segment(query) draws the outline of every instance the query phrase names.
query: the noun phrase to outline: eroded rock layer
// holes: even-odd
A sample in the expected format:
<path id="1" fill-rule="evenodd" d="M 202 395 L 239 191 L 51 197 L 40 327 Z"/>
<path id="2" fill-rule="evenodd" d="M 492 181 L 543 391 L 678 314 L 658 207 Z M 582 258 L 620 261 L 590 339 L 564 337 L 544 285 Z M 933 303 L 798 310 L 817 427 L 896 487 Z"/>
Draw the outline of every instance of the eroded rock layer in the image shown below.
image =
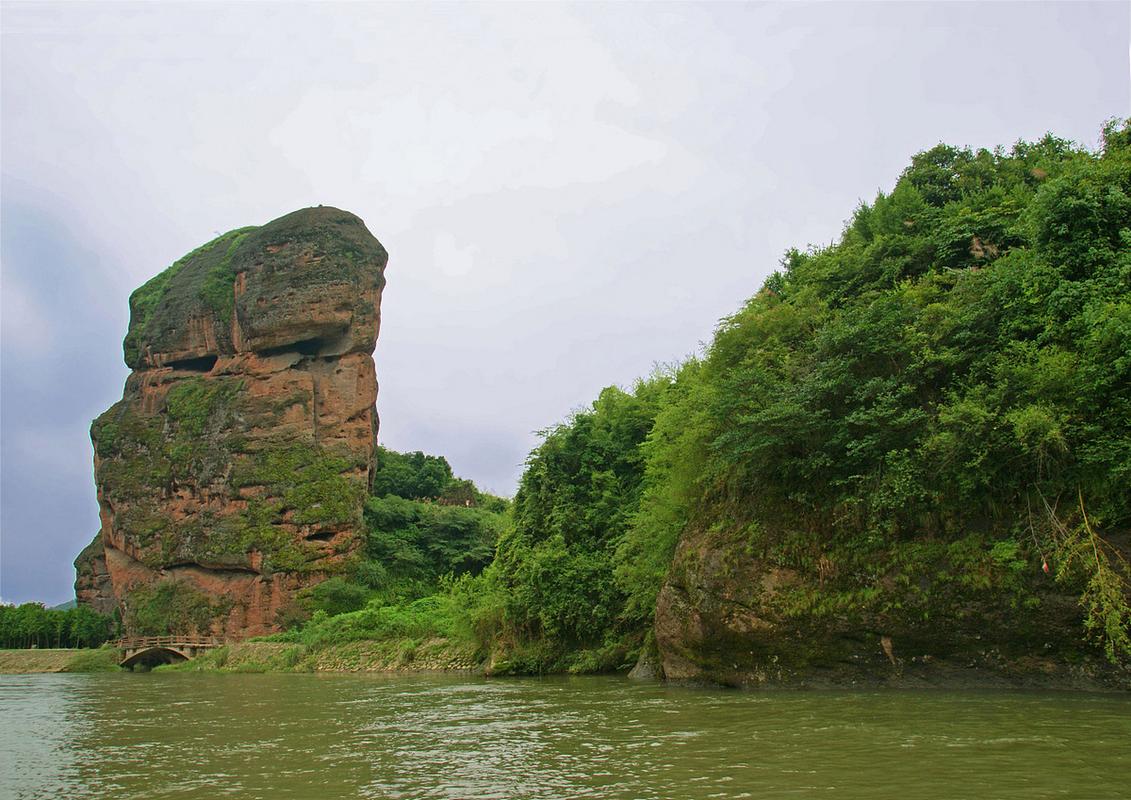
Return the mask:
<path id="1" fill-rule="evenodd" d="M 100 530 L 91 542 L 81 552 L 74 562 L 76 570 L 76 598 L 78 603 L 88 606 L 102 614 L 111 615 L 117 607 L 117 601 L 114 595 L 106 562 L 104 549 Z"/>
<path id="2" fill-rule="evenodd" d="M 116 605 L 128 630 L 137 634 L 177 628 L 240 638 L 272 631 L 298 591 L 343 568 L 361 544 L 361 510 L 374 461 L 377 426 L 374 360 L 386 252 L 356 215 L 320 206 L 295 212 L 260 227 L 231 231 L 191 253 L 130 295 L 131 319 L 123 350 L 131 370 L 122 399 L 94 421 L 91 431 L 102 529 L 78 560 L 77 597 L 100 610 Z"/>
<path id="3" fill-rule="evenodd" d="M 1127 688 L 1131 673 L 1092 654 L 1080 640 L 1081 612 L 1078 599 L 1049 576 L 1014 573 L 1014 583 L 1003 588 L 986 579 L 994 565 L 987 559 L 982 572 L 971 572 L 924 538 L 916 552 L 934 554 L 918 573 L 909 573 L 894 555 L 876 582 L 888 599 L 875 603 L 879 590 L 854 586 L 855 579 L 828 558 L 813 558 L 811 567 L 781 565 L 780 559 L 766 558 L 752 545 L 749 526 L 691 526 L 683 533 L 657 604 L 654 628 L 658 674 L 671 681 L 748 687 L 941 686 Z"/>

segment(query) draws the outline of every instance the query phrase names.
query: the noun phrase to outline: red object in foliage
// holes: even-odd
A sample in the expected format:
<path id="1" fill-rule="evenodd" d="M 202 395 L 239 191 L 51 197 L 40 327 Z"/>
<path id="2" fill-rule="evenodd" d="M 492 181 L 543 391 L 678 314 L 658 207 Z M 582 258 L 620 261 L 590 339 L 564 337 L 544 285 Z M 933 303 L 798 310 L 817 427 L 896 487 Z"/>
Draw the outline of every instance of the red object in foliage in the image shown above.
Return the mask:
<path id="1" fill-rule="evenodd" d="M 1047 561 L 1043 561 L 1042 564 L 1042 569 L 1044 573 L 1048 574 L 1050 570 Z"/>

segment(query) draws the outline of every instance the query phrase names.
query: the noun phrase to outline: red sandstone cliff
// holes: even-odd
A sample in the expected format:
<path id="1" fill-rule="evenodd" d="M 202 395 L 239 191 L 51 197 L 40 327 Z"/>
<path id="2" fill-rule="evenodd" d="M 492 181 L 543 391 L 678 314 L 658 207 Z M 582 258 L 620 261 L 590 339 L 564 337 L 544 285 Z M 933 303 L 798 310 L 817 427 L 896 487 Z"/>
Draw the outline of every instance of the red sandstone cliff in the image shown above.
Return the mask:
<path id="1" fill-rule="evenodd" d="M 100 610 L 118 609 L 131 632 L 190 629 L 238 638 L 270 632 L 296 592 L 346 567 L 361 543 L 361 510 L 373 465 L 377 430 L 375 369 L 371 355 L 376 343 L 386 252 L 357 217 L 337 209 L 322 207 L 300 210 L 260 227 L 233 231 L 196 250 L 134 292 L 124 356 L 132 371 L 122 398 L 91 426 L 102 531 L 76 561 L 78 599 Z"/>

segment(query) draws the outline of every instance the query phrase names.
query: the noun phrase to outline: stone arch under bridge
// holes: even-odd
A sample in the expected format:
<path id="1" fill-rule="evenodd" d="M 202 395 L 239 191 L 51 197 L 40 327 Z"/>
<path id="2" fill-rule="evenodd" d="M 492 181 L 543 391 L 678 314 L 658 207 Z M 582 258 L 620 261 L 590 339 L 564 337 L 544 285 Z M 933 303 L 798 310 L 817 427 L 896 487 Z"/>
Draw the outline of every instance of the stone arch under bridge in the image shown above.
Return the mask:
<path id="1" fill-rule="evenodd" d="M 150 667 L 189 660 L 206 651 L 222 645 L 220 640 L 212 638 L 168 636 L 159 637 L 141 637 L 119 640 L 116 645 L 121 654 L 119 665 L 132 669 L 136 666 Z"/>

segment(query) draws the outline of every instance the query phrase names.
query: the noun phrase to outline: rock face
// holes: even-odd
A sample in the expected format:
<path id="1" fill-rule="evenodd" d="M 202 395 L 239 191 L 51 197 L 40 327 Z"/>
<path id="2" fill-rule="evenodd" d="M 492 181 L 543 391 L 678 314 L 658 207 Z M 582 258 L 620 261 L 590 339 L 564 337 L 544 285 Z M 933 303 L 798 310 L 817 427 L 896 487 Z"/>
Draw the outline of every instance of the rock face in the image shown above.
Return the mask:
<path id="1" fill-rule="evenodd" d="M 117 607 L 129 632 L 148 633 L 180 628 L 239 638 L 271 632 L 298 591 L 347 566 L 361 543 L 361 509 L 374 464 L 377 426 L 374 352 L 387 253 L 356 215 L 322 206 L 295 212 L 260 227 L 234 230 L 192 252 L 130 295 L 130 326 L 124 342 L 125 361 L 131 369 L 122 398 L 91 425 L 102 530 L 76 562 L 78 599 L 101 610 Z"/>
<path id="2" fill-rule="evenodd" d="M 106 563 L 104 547 L 99 532 L 91 543 L 84 548 L 74 562 L 76 570 L 76 581 L 75 585 L 77 602 L 90 607 L 101 614 L 111 615 L 118 608 Z"/>
<path id="3" fill-rule="evenodd" d="M 654 632 L 662 677 L 671 681 L 748 687 L 939 686 L 1129 688 L 1131 670 L 1110 664 L 1080 640 L 1081 613 L 1078 598 L 1044 574 L 1029 578 L 1025 596 L 1038 600 L 1036 604 L 1018 603 L 1011 593 L 981 580 L 983 574 L 962 574 L 944 558 L 930 562 L 930 571 L 898 593 L 899 586 L 885 586 L 900 601 L 877 606 L 860 593 L 845 593 L 837 587 L 845 578 L 829 560 L 815 560 L 811 569 L 785 568 L 752 552 L 744 526 L 691 526 L 682 536 L 657 603 Z"/>

